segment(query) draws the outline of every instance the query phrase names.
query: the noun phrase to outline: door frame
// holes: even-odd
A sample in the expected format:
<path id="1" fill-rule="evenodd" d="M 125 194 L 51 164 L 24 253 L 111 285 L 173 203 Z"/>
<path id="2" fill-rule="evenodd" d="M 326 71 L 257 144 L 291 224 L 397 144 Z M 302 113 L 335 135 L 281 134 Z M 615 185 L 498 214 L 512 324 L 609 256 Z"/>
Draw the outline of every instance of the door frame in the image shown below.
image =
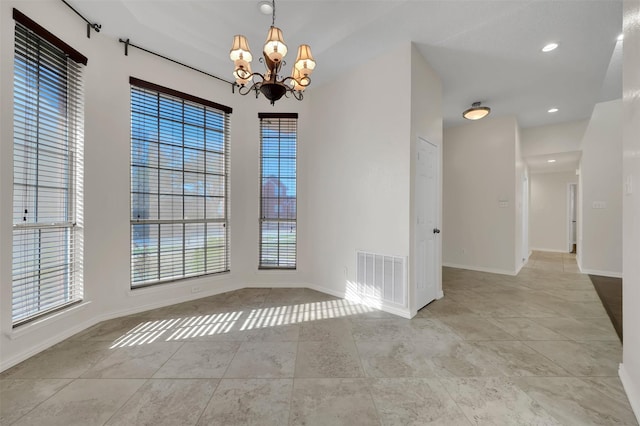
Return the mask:
<path id="1" fill-rule="evenodd" d="M 522 204 L 521 202 L 522 210 L 521 214 L 522 226 L 522 240 L 521 255 L 518 261 L 519 268 L 523 266 L 528 260 L 530 256 L 529 235 L 529 221 L 530 193 L 530 185 L 528 173 L 526 169 L 522 175 Z"/>
<path id="2" fill-rule="evenodd" d="M 578 226 L 577 220 L 578 218 L 577 212 L 578 206 L 578 183 L 567 183 L 567 194 L 566 215 L 567 233 L 566 231 L 567 251 L 569 253 L 572 251 L 574 243 L 571 240 L 572 215 L 571 208 L 571 187 L 574 186 L 573 203 L 574 201 L 574 211 L 576 219 L 576 235 L 574 236 L 576 241 L 575 243 L 577 248 L 577 244 L 578 236 L 577 238 Z"/>

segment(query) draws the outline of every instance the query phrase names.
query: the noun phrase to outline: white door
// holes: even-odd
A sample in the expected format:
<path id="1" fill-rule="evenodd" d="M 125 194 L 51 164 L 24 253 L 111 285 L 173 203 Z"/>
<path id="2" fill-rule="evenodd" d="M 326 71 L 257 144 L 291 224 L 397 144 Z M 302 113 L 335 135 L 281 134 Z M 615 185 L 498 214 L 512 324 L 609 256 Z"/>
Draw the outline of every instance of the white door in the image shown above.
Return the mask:
<path id="1" fill-rule="evenodd" d="M 440 232 L 438 222 L 438 204 L 439 154 L 437 146 L 419 137 L 417 145 L 415 197 L 416 203 L 416 233 L 415 237 L 416 251 L 416 309 L 422 308 L 437 297 L 438 268 L 440 267 L 438 260 L 438 247 L 437 240 Z"/>

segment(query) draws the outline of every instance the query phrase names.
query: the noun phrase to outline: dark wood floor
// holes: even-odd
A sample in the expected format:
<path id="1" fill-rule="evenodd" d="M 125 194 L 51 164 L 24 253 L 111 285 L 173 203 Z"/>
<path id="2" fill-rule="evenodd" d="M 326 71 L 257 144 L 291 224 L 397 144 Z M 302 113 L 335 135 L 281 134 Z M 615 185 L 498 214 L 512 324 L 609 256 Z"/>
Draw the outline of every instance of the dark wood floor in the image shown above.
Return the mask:
<path id="1" fill-rule="evenodd" d="M 602 302 L 606 311 L 609 316 L 616 331 L 621 341 L 623 340 L 622 325 L 622 278 L 616 278 L 593 275 L 589 275 L 594 287 Z"/>

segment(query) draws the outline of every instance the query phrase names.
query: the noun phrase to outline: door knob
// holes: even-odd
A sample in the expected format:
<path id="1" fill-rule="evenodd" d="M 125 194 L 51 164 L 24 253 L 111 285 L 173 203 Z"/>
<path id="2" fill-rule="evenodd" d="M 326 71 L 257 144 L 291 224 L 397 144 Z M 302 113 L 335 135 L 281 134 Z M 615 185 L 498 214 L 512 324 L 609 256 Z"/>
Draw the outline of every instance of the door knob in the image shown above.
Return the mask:
<path id="1" fill-rule="evenodd" d="M 434 234 L 439 234 L 441 232 L 438 228 L 434 228 L 433 231 Z"/>

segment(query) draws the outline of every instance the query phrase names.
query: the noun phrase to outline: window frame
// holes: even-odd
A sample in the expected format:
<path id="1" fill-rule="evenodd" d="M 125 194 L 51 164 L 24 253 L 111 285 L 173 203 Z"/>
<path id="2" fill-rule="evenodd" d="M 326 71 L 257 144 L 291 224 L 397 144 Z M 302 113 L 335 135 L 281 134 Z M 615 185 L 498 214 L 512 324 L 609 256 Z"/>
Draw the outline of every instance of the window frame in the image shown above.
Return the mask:
<path id="1" fill-rule="evenodd" d="M 229 209 L 229 178 L 230 116 L 232 108 L 182 92 L 136 78 L 130 77 L 131 96 L 130 101 L 131 110 L 130 163 L 130 290 L 229 272 L 230 268 Z M 134 91 L 139 91 L 139 96 L 146 94 L 156 96 L 158 101 L 156 115 L 147 117 L 157 120 L 157 140 L 146 140 L 146 143 L 157 143 L 159 149 L 170 146 L 182 151 L 182 164 L 180 169 L 165 170 L 160 163 L 160 150 L 157 165 L 152 166 L 134 163 Z M 185 113 L 186 108 L 202 108 L 203 120 L 202 128 L 203 134 L 214 129 L 206 127 L 206 114 L 220 114 L 222 118 L 220 132 L 223 146 L 220 152 L 208 149 L 206 136 L 201 142 L 201 147 L 186 146 L 184 128 L 192 124 L 186 122 Z M 157 227 L 156 251 L 149 254 L 157 258 L 157 270 L 147 271 L 145 255 L 141 257 L 144 265 L 141 272 L 135 265 L 136 260 L 134 251 L 135 227 L 142 225 Z M 182 207 L 182 218 L 162 218 L 163 212 L 161 205 L 162 189 L 161 171 L 182 174 L 181 193 L 171 196 L 180 198 Z M 175 249 L 171 265 L 177 265 L 182 269 L 179 274 L 173 268 L 171 276 L 164 277 L 161 262 L 163 254 L 162 230 L 182 226 L 180 233 L 182 239 L 180 251 L 182 259 L 178 264 L 175 260 Z M 164 141 L 160 138 L 162 113 L 160 107 L 161 102 L 165 102 L 169 105 L 181 105 L 182 120 L 173 122 L 183 127 L 179 145 Z M 196 232 L 197 237 L 203 239 L 203 269 L 188 273 L 187 226 L 195 227 L 202 224 L 203 232 Z M 146 218 L 134 217 L 134 196 L 158 196 L 157 218 Z M 157 192 L 134 191 L 134 167 L 157 172 Z M 190 195 L 185 192 L 185 175 L 190 173 L 201 177 L 206 181 L 202 195 Z M 186 169 L 184 164 L 185 149 L 203 154 L 204 170 L 195 172 Z M 187 218 L 185 209 L 187 197 L 196 197 L 205 203 L 203 218 Z M 222 246 L 208 245 L 208 232 L 209 224 L 222 224 L 224 242 Z M 217 176 L 224 180 L 222 197 L 207 194 L 206 176 Z M 208 198 L 222 200 L 223 206 L 223 217 L 206 217 L 206 202 Z M 222 173 L 208 173 L 206 159 L 207 153 L 222 156 Z M 208 273 L 208 249 L 220 249 L 223 255 L 216 257 L 223 266 Z M 141 274 L 142 279 L 135 280 L 137 274 Z M 152 273 L 156 278 L 148 278 Z M 144 245 L 144 250 L 151 246 Z"/>
<path id="2" fill-rule="evenodd" d="M 259 178 L 260 194 L 259 233 L 259 247 L 258 270 L 297 270 L 297 262 L 298 258 L 297 251 L 297 221 L 297 183 L 298 123 L 298 113 L 259 113 L 258 117 L 260 121 L 260 174 Z M 296 190 L 293 198 L 294 208 L 294 217 L 283 217 L 280 213 L 281 203 L 279 194 L 277 197 L 278 213 L 276 217 L 266 217 L 265 206 L 269 197 L 265 197 L 265 179 L 272 178 L 265 175 L 264 164 L 265 157 L 264 152 L 265 142 L 264 131 L 269 129 L 264 124 L 266 120 L 278 120 L 278 157 L 267 157 L 277 159 L 279 164 L 283 158 L 290 160 L 294 159 L 295 173 L 294 178 Z M 286 264 L 286 259 L 281 258 L 281 248 L 283 244 L 280 239 L 280 228 L 282 224 L 293 224 L 296 229 L 293 246 L 293 264 Z M 275 264 L 266 262 L 265 244 L 264 237 L 264 226 L 269 223 L 278 225 L 277 248 L 277 258 Z M 286 130 L 294 130 L 294 156 L 281 156 L 282 142 L 281 132 L 283 121 L 280 120 L 285 120 Z M 278 175 L 274 176 L 278 181 L 279 187 L 282 177 L 280 166 L 278 166 Z"/>
<path id="3" fill-rule="evenodd" d="M 12 327 L 15 328 L 83 301 L 83 219 L 82 215 L 83 191 L 84 104 L 82 71 L 88 61 L 86 57 L 18 10 L 12 9 L 15 23 L 14 37 L 13 104 L 13 187 L 12 266 Z"/>

